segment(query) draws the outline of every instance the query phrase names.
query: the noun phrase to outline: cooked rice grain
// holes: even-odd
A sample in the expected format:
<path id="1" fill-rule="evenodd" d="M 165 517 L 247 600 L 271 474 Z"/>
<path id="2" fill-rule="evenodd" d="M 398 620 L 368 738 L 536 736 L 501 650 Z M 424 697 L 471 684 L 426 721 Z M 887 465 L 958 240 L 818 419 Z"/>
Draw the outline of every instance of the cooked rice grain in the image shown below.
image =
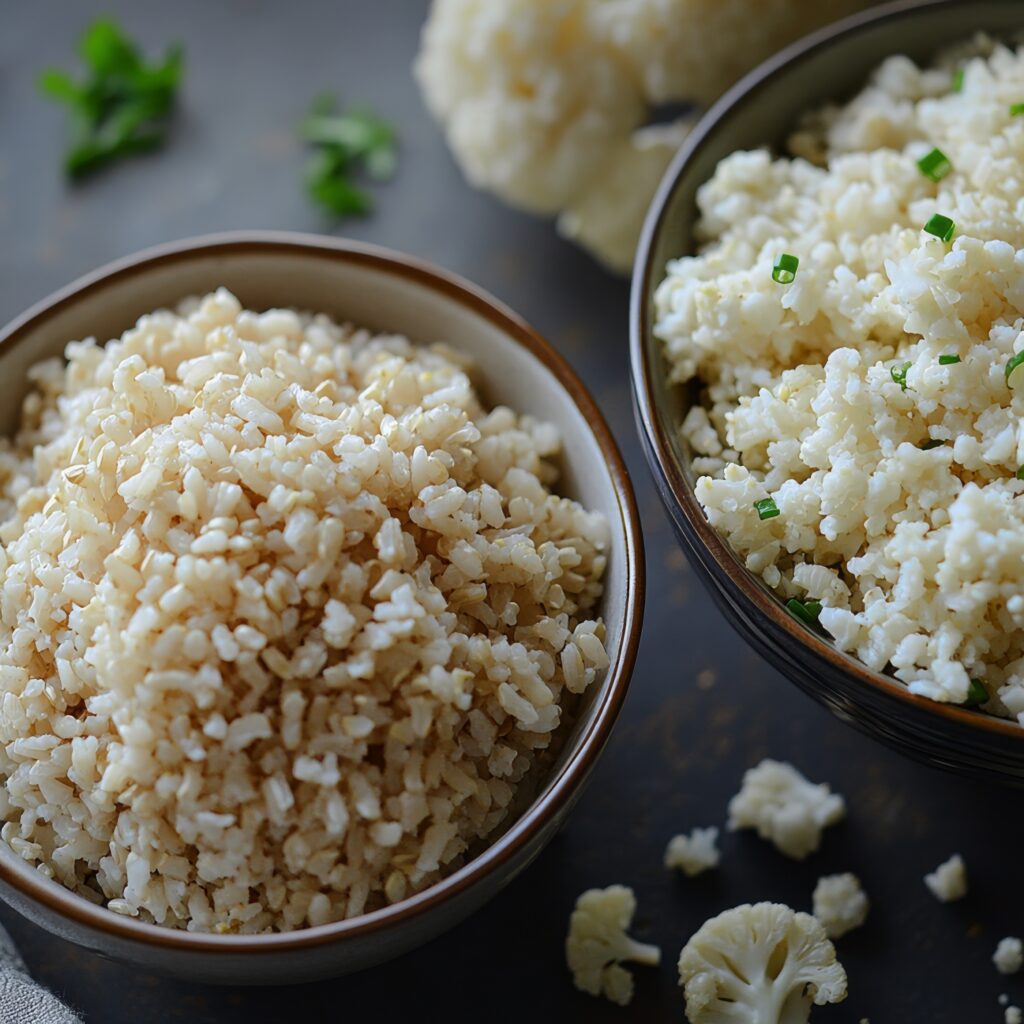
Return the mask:
<path id="1" fill-rule="evenodd" d="M 0 453 L 0 753 L 2 837 L 14 851 L 74 891 L 119 913 L 180 928 L 248 933 L 291 929 L 351 917 L 406 897 L 438 880 L 507 818 L 516 790 L 562 722 L 566 694 L 582 692 L 607 664 L 601 622 L 593 617 L 606 558 L 607 526 L 602 517 L 552 493 L 559 440 L 554 428 L 501 407 L 485 412 L 457 355 L 439 346 L 427 348 L 282 310 L 253 313 L 222 289 L 175 312 L 157 311 L 105 347 L 88 339 L 34 368 L 20 433 Z"/>

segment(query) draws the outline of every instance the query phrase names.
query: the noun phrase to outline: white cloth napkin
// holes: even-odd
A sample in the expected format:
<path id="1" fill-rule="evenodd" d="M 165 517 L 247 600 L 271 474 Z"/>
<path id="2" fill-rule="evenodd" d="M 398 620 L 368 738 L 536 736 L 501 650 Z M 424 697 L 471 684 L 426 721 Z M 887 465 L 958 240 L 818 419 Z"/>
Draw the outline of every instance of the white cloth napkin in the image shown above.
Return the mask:
<path id="1" fill-rule="evenodd" d="M 25 965 L 9 936 L 0 927 L 0 1024 L 82 1024 L 81 1018 L 31 978 Z"/>

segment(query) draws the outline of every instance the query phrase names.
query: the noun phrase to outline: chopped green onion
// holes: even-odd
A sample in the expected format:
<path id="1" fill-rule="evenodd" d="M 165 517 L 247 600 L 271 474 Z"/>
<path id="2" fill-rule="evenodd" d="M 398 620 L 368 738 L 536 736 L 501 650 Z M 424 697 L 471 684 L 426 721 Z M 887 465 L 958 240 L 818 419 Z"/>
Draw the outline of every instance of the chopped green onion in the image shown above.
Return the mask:
<path id="1" fill-rule="evenodd" d="M 952 170 L 952 165 L 947 156 L 937 148 L 933 148 L 930 152 L 920 159 L 917 163 L 920 170 L 925 176 L 934 182 L 938 182 L 948 175 Z"/>
<path id="2" fill-rule="evenodd" d="M 958 69 L 952 74 L 951 91 L 957 93 L 961 92 L 962 90 L 964 78 L 964 73 L 963 69 Z"/>
<path id="3" fill-rule="evenodd" d="M 912 364 L 911 362 L 906 362 L 898 367 L 894 365 L 890 369 L 890 374 L 893 381 L 899 385 L 903 391 L 907 391 L 907 384 L 906 379 L 908 370 Z"/>
<path id="4" fill-rule="evenodd" d="M 921 450 L 927 451 L 944 445 L 945 441 L 938 439 L 929 439 L 920 446 Z"/>
<path id="5" fill-rule="evenodd" d="M 809 625 L 817 624 L 822 607 L 821 602 L 815 601 L 801 602 L 796 599 L 790 599 L 786 604 L 786 608 L 797 618 Z"/>
<path id="6" fill-rule="evenodd" d="M 955 233 L 955 223 L 949 218 L 940 214 L 934 214 L 924 226 L 924 231 L 934 235 L 947 243 L 951 241 Z"/>
<path id="7" fill-rule="evenodd" d="M 781 284 L 790 284 L 795 278 L 799 264 L 799 258 L 789 253 L 782 253 L 776 260 L 772 272 L 772 277 L 775 282 Z"/>
<path id="8" fill-rule="evenodd" d="M 961 357 L 958 355 L 944 355 L 939 355 L 938 361 L 940 365 L 953 365 L 961 362 Z"/>
<path id="9" fill-rule="evenodd" d="M 1019 102 L 1011 105 L 1009 109 L 1010 116 L 1019 116 L 1024 115 L 1024 102 Z"/>
<path id="10" fill-rule="evenodd" d="M 981 680 L 976 678 L 971 678 L 969 686 L 967 696 L 962 706 L 969 708 L 974 707 L 986 702 L 989 698 L 986 690 Z"/>
<path id="11" fill-rule="evenodd" d="M 1005 380 L 1008 384 L 1010 377 L 1014 370 L 1024 362 L 1024 350 L 1013 355 L 1007 362 L 1004 371 Z"/>
<path id="12" fill-rule="evenodd" d="M 1018 480 L 1024 480 L 1024 466 L 1020 466 L 1017 471 L 1015 475 Z"/>
<path id="13" fill-rule="evenodd" d="M 754 507 L 757 511 L 760 520 L 766 520 L 780 515 L 780 511 L 771 497 L 754 502 Z"/>

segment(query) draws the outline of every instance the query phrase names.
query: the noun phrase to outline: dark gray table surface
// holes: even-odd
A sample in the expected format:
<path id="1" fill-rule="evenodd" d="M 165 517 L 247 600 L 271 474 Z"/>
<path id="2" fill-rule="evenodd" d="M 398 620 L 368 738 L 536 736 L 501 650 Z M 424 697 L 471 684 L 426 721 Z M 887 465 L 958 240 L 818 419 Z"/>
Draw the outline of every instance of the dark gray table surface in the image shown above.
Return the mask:
<path id="1" fill-rule="evenodd" d="M 1000 991 L 1024 1004 L 1024 982 L 998 976 L 989 959 L 999 937 L 1024 932 L 1021 883 L 1022 797 L 920 767 L 850 731 L 767 667 L 721 621 L 678 549 L 654 491 L 635 434 L 628 386 L 627 283 L 609 276 L 540 221 L 511 211 L 465 185 L 409 74 L 426 5 L 402 0 L 257 2 L 41 0 L 3 4 L 0 34 L 0 322 L 85 271 L 150 244 L 213 230 L 243 227 L 334 231 L 305 200 L 298 183 L 304 155 L 293 128 L 313 94 L 328 87 L 353 100 L 368 100 L 401 128 L 401 166 L 395 181 L 379 189 L 377 215 L 345 223 L 339 231 L 418 254 L 472 278 L 519 311 L 572 360 L 605 410 L 633 473 L 645 530 L 649 569 L 646 625 L 628 704 L 591 784 L 564 830 L 531 868 L 478 915 L 426 948 L 359 976 L 294 988 L 220 990 L 142 974 L 55 940 L 3 908 L 0 919 L 17 940 L 35 975 L 77 1007 L 88 1022 L 255 1022 L 295 1019 L 502 1021 L 682 1021 L 674 961 L 687 937 L 708 916 L 741 902 L 775 898 L 806 909 L 818 875 L 851 869 L 860 875 L 873 903 L 868 925 L 837 943 L 850 977 L 850 997 L 844 1005 L 814 1011 L 821 1022 L 1001 1022 Z M 150 49 L 183 38 L 188 64 L 180 114 L 167 150 L 119 166 L 80 187 L 67 187 L 58 171 L 64 114 L 39 98 L 33 82 L 40 67 L 69 64 L 74 38 L 93 13 L 113 10 Z M 696 825 L 720 824 L 743 771 L 766 755 L 791 760 L 816 781 L 827 781 L 848 799 L 849 819 L 829 832 L 820 852 L 802 864 L 789 861 L 751 834 L 724 834 L 722 869 L 693 880 L 674 877 L 660 866 L 667 837 Z M 574 991 L 561 953 L 568 914 L 580 890 L 615 882 L 633 885 L 640 902 L 635 934 L 664 948 L 662 968 L 637 970 L 637 999 L 626 1011 Z M 960 904 L 941 905 L 925 889 L 921 876 L 956 850 L 967 860 L 971 892 Z"/>

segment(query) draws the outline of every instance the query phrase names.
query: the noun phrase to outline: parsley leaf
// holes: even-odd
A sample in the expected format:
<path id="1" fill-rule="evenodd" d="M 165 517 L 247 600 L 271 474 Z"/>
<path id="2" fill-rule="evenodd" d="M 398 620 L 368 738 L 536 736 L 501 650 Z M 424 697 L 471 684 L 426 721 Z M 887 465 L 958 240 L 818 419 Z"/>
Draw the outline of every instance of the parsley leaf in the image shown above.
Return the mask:
<path id="1" fill-rule="evenodd" d="M 397 162 L 394 128 L 367 109 L 355 108 L 340 114 L 333 96 L 325 94 L 316 99 L 300 125 L 300 137 L 317 148 L 306 168 L 306 187 L 309 197 L 330 214 L 339 217 L 351 215 L 365 215 L 372 210 L 372 201 L 368 193 L 358 186 L 353 179 L 360 170 L 372 180 L 384 181 L 394 174 Z"/>
<path id="2" fill-rule="evenodd" d="M 79 82 L 63 71 L 50 69 L 40 75 L 38 85 L 44 95 L 68 107 L 71 115 L 70 143 L 65 156 L 65 170 L 72 177 L 83 176 L 123 156 L 156 148 L 165 141 L 166 120 L 173 107 L 183 68 L 182 49 L 176 45 L 169 48 L 162 63 L 150 65 L 145 62 L 136 45 L 111 18 L 100 18 L 93 22 L 80 40 L 79 53 L 88 70 L 85 81 Z"/>

